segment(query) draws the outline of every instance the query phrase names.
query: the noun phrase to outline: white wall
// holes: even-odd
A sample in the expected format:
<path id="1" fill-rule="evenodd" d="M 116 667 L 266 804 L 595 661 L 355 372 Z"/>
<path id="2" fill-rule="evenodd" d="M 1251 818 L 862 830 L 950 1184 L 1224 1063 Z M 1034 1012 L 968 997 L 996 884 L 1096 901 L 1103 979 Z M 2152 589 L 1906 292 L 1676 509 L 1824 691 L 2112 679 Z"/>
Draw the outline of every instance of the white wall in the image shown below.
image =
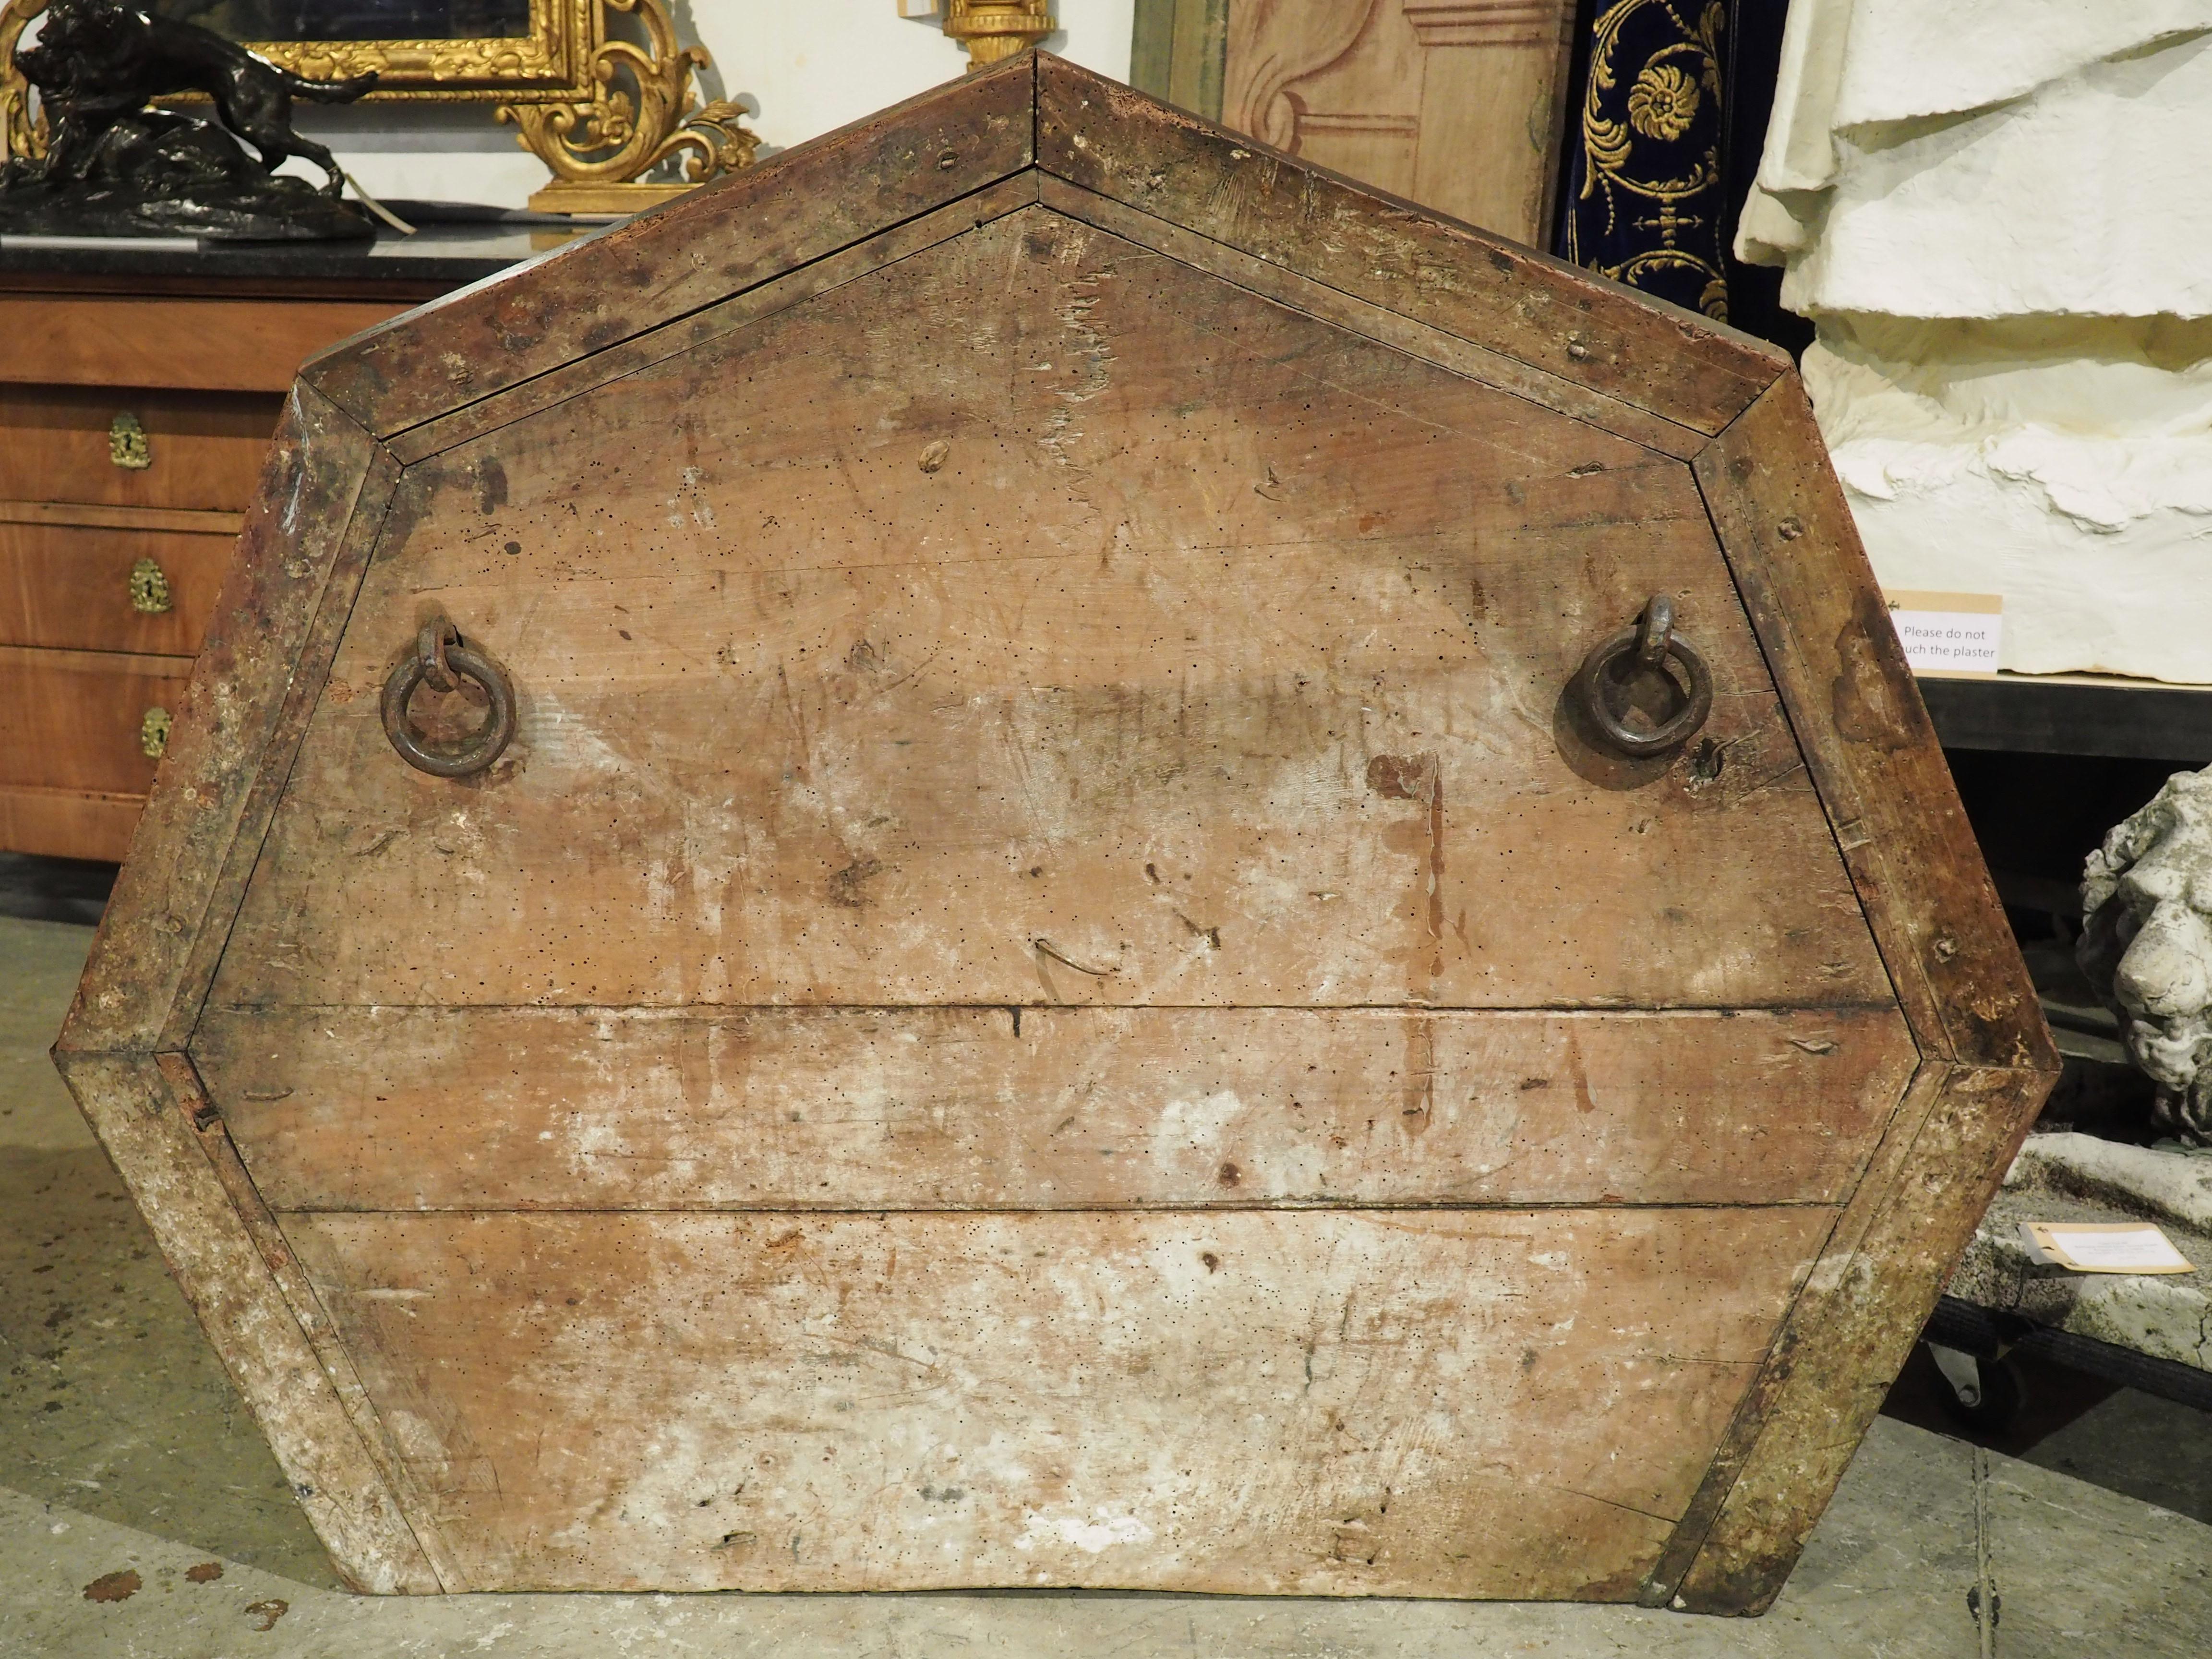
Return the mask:
<path id="1" fill-rule="evenodd" d="M 675 0 L 679 33 L 708 47 L 715 62 L 702 81 L 707 96 L 735 99 L 756 112 L 750 125 L 764 140 L 762 155 L 799 143 L 964 73 L 967 55 L 933 21 L 902 19 L 892 0 Z M 379 197 L 473 202 L 517 208 L 550 177 L 543 164 L 517 146 L 514 129 L 494 124 L 491 106 L 369 105 L 336 110 L 298 109 L 298 125 L 331 145 L 364 187 Z M 1115 80 L 1127 78 L 1135 0 L 1056 0 L 1061 29 L 1042 45 Z"/>

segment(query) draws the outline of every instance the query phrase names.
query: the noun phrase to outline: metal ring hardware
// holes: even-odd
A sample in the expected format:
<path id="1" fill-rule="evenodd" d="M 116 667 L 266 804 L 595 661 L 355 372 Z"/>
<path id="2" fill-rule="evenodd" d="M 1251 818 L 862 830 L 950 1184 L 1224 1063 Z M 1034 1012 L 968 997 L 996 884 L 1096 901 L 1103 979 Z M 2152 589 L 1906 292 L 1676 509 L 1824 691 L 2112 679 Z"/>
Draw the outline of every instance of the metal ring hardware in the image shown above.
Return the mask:
<path id="1" fill-rule="evenodd" d="M 514 701 L 512 687 L 505 674 L 486 657 L 466 646 L 450 621 L 438 616 L 422 629 L 412 653 L 398 664 L 386 682 L 381 702 L 382 726 L 393 747 L 410 765 L 433 775 L 454 779 L 485 770 L 498 758 L 515 733 Z M 456 690 L 463 678 L 476 682 L 486 693 L 489 704 L 484 726 L 456 750 L 428 748 L 410 726 L 407 716 L 409 701 L 418 686 L 427 684 L 441 694 Z"/>
<path id="2" fill-rule="evenodd" d="M 1589 653 L 1571 684 L 1571 691 L 1607 744 L 1629 757 L 1651 756 L 1679 745 L 1702 727 L 1710 713 L 1712 698 L 1711 674 L 1701 655 L 1674 631 L 1674 603 L 1666 596 L 1653 594 L 1635 626 L 1607 638 Z M 1666 721 L 1647 732 L 1631 730 L 1614 709 L 1607 688 L 1617 681 L 1616 665 L 1632 656 L 1637 666 L 1662 672 L 1679 684 L 1686 679 L 1684 704 Z"/>

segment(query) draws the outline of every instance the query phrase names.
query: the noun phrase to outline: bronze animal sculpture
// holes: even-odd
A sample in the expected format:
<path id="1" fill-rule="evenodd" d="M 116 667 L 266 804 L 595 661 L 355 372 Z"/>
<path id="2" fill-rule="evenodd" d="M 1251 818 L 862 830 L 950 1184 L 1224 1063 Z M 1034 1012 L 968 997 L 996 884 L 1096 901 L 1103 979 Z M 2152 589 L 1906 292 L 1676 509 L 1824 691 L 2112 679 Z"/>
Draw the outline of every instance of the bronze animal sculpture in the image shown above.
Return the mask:
<path id="1" fill-rule="evenodd" d="M 173 228 L 243 239 L 355 237 L 372 233 L 366 216 L 339 199 L 345 178 L 331 152 L 291 127 L 292 100 L 347 103 L 371 89 L 375 74 L 324 82 L 281 69 L 199 26 L 155 16 L 114 0 L 51 0 L 36 44 L 16 48 L 14 62 L 40 94 L 50 134 L 44 158 L 12 160 L 0 174 L 0 231 L 125 234 Z M 155 98 L 201 94 L 211 99 L 222 127 L 153 106 Z M 276 172 L 295 155 L 313 163 L 327 176 L 319 189 Z M 257 153 L 258 165 L 238 145 L 240 139 Z"/>

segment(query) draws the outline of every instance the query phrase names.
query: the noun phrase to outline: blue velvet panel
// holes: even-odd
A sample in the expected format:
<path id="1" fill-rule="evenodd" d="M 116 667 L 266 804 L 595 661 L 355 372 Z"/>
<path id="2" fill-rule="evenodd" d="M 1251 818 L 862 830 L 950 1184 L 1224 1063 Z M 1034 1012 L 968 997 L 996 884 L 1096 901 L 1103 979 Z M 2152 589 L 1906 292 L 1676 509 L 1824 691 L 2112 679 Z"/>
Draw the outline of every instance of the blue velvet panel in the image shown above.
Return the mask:
<path id="1" fill-rule="evenodd" d="M 1563 255 L 1579 265 L 1723 321 L 1729 315 L 1725 251 L 1732 227 L 1722 161 L 1727 127 L 1723 90 L 1727 84 L 1728 9 L 1722 0 L 1598 0 L 1589 27 L 1582 101 L 1570 126 L 1561 241 Z"/>

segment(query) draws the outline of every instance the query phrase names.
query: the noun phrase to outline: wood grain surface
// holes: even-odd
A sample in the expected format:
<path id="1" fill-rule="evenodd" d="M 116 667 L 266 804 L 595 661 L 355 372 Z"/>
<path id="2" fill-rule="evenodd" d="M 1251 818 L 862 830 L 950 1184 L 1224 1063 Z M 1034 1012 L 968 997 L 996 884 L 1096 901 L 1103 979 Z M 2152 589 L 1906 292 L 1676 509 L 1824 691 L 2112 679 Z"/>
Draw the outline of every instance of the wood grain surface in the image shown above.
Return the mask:
<path id="1" fill-rule="evenodd" d="M 0 293 L 0 337 L 9 343 L 0 360 L 0 380 L 31 386 L 66 386 L 283 394 L 304 361 L 343 339 L 404 313 L 404 304 L 392 301 L 286 301 L 264 299 L 166 298 Z"/>
<path id="2" fill-rule="evenodd" d="M 746 1012 L 214 1007 L 202 1020 L 194 1054 L 261 1191 L 276 1209 L 1092 1207 L 1119 1205 L 1698 1203 L 1838 1202 L 1846 1192 L 1917 1059 L 1895 1010 L 1646 1015 L 1103 1009 L 763 1010 Z"/>
<path id="3" fill-rule="evenodd" d="M 1929 1065 L 1900 1107 L 1893 1133 L 1820 1256 L 1741 1419 L 1747 1442 L 1716 1464 L 1707 1488 L 1719 1506 L 1710 1527 L 1686 1528 L 1680 1540 L 1690 1559 L 1669 1604 L 1699 1612 L 1758 1615 L 1772 1604 L 1919 1334 L 2054 1081 L 2048 1072 L 1954 1066 Z"/>
<path id="4" fill-rule="evenodd" d="M 191 661 L 183 658 L 84 650 L 57 650 L 0 646 L 0 786 L 24 786 L 111 795 L 143 794 L 152 784 L 157 762 L 143 752 L 141 727 L 149 710 L 159 708 L 173 717 L 183 708 Z"/>
<path id="5" fill-rule="evenodd" d="M 223 963 L 218 1000 L 231 1004 L 1000 1004 L 1824 1006 L 1887 1002 L 1890 993 L 1686 468 L 1039 208 L 1030 208 L 408 469 Z M 1717 684 L 1702 746 L 1650 763 L 1611 759 L 1583 735 L 1562 693 L 1584 653 L 1633 618 L 1652 592 L 1671 592 Z M 400 764 L 375 713 L 389 666 L 434 609 L 502 662 L 519 690 L 520 736 L 491 775 L 456 788 Z M 981 290 L 989 317 L 945 350 L 938 318 Z"/>
<path id="6" fill-rule="evenodd" d="M 1576 0 L 1419 0 L 1411 4 L 1354 0 L 1237 0 L 1227 9 L 1220 115 L 1224 123 L 1313 162 L 1526 244 L 1540 243 L 1549 232 L 1564 138 Z"/>
<path id="7" fill-rule="evenodd" d="M 805 1217 L 653 1214 L 283 1215 L 282 1224 L 399 1441 L 462 1589 L 915 1589 L 984 1583 L 1243 1592 L 1627 1598 L 1659 1553 L 1832 1216 L 1821 1208 L 1632 1211 L 973 1214 Z"/>
<path id="8" fill-rule="evenodd" d="M 173 670 L 182 678 L 205 632 L 224 574 L 235 550 L 236 533 L 197 533 L 100 526 L 9 523 L 0 518 L 0 644 L 179 656 Z M 135 608 L 131 590 L 131 572 L 141 559 L 153 559 L 168 584 L 169 609 L 151 614 Z"/>
<path id="9" fill-rule="evenodd" d="M 143 794 L 92 792 L 45 786 L 0 785 L 0 843 L 34 855 L 120 862 L 126 856 L 145 798 Z"/>
<path id="10" fill-rule="evenodd" d="M 379 436 L 387 436 L 634 337 L 951 202 L 1029 166 L 1033 155 L 1035 61 L 1028 56 L 932 92 L 787 151 L 771 164 L 733 173 L 672 204 L 566 246 L 534 267 L 529 283 L 495 281 L 459 290 L 414 315 L 404 328 L 385 331 L 308 364 L 302 375 Z"/>
<path id="11" fill-rule="evenodd" d="M 179 393 L 131 386 L 0 386 L 0 498 L 179 509 L 241 511 L 251 501 L 283 405 L 280 395 Z M 148 467 L 120 468 L 111 459 L 110 425 L 124 412 L 136 417 L 147 439 Z"/>
<path id="12" fill-rule="evenodd" d="M 1695 464 L 1717 529 L 1778 677 L 1800 714 L 1796 725 L 1904 1007 L 1924 1049 L 1975 1066 L 2019 1066 L 2055 1075 L 2058 1063 L 2023 962 L 2001 908 L 1821 441 L 1802 385 L 1794 375 L 1776 386 Z"/>
<path id="13" fill-rule="evenodd" d="M 1036 161 L 1041 169 L 1254 255 L 1700 431 L 1717 434 L 1790 366 L 1786 354 L 1762 341 L 1670 307 L 1659 306 L 1502 237 L 1465 227 L 1182 112 L 1056 58 L 1038 59 Z"/>

